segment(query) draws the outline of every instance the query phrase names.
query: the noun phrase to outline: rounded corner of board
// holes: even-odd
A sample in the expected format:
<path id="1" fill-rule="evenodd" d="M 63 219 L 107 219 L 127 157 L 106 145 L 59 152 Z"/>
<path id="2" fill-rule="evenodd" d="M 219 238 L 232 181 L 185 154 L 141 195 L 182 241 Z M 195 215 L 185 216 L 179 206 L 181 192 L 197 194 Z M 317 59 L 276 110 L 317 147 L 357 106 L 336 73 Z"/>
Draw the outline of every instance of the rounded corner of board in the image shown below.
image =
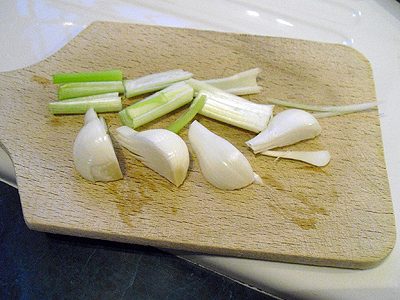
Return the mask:
<path id="1" fill-rule="evenodd" d="M 29 229 L 34 230 L 35 230 L 35 225 L 34 218 L 31 218 L 33 217 L 24 213 L 23 214 L 23 218 L 25 223 Z"/>
<path id="2" fill-rule="evenodd" d="M 390 240 L 391 244 L 381 248 L 375 253 L 371 254 L 371 256 L 366 258 L 361 261 L 358 262 L 354 267 L 354 268 L 359 269 L 370 269 L 375 268 L 382 264 L 390 255 L 391 254 L 395 244 L 395 239 L 392 239 L 394 240 Z"/>

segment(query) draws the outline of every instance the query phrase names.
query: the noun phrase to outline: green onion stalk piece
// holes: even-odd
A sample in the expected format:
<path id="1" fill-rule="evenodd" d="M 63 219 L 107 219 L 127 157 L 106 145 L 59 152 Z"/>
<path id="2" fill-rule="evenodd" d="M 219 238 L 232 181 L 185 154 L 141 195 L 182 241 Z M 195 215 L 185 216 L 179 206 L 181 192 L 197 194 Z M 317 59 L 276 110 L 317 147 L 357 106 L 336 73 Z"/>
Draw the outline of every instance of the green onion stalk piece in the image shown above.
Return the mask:
<path id="1" fill-rule="evenodd" d="M 122 81 L 105 81 L 103 82 L 78 82 L 66 83 L 60 86 L 58 92 L 58 99 L 60 100 L 86 96 L 95 95 L 114 92 L 124 93 L 124 87 Z"/>
<path id="2" fill-rule="evenodd" d="M 177 82 L 186 80 L 192 77 L 192 73 L 179 69 L 158 73 L 152 74 L 135 79 L 131 80 L 124 80 L 123 82 L 125 89 L 125 94 L 127 98 L 146 93 L 160 90 L 172 84 Z"/>
<path id="3" fill-rule="evenodd" d="M 312 113 L 313 116 L 318 119 L 331 117 L 340 116 L 348 114 L 356 113 L 366 111 L 370 111 L 375 110 L 377 109 L 376 104 L 372 106 L 372 104 L 373 103 L 363 103 L 366 104 L 366 105 L 362 107 L 362 106 L 356 109 L 344 111 L 334 111 L 320 112 L 316 112 Z M 367 105 L 367 104 L 371 104 L 371 105 Z"/>
<path id="4" fill-rule="evenodd" d="M 257 133 L 266 128 L 272 116 L 274 105 L 257 104 L 240 97 L 226 92 L 208 84 L 194 79 L 189 79 L 186 82 L 193 87 L 195 91 L 200 95 L 204 95 L 207 97 L 207 101 L 199 113 L 200 114 L 219 121 Z"/>
<path id="5" fill-rule="evenodd" d="M 58 101 L 50 102 L 48 106 L 49 111 L 53 114 L 82 114 L 86 113 L 89 108 L 93 108 L 97 113 L 106 112 L 117 112 L 121 110 L 122 106 L 121 97 L 119 97 L 117 92 L 115 93 L 110 93 L 92 96 L 67 99 L 62 101 Z"/>
<path id="6" fill-rule="evenodd" d="M 123 124 L 132 128 L 136 128 L 154 120 L 192 101 L 194 92 L 192 87 L 184 82 L 178 82 L 128 107 L 127 107 L 119 113 L 121 120 Z"/>
<path id="7" fill-rule="evenodd" d="M 182 115 L 173 123 L 169 126 L 168 125 L 167 129 L 175 133 L 178 133 L 184 126 L 190 122 L 203 107 L 206 101 L 206 96 L 202 94 L 199 94 L 193 101 L 188 110 Z"/>
<path id="8" fill-rule="evenodd" d="M 235 74 L 231 76 L 223 78 L 213 79 L 202 81 L 207 83 L 228 93 L 236 95 L 243 95 L 259 93 L 262 89 L 257 83 L 257 77 L 261 71 L 261 68 L 254 68 L 249 70 Z"/>
<path id="9" fill-rule="evenodd" d="M 123 77 L 121 70 L 108 70 L 106 71 L 89 72 L 69 73 L 58 73 L 53 75 L 53 83 L 58 84 L 74 82 L 87 82 L 110 81 L 122 81 Z"/>
<path id="10" fill-rule="evenodd" d="M 355 104 L 345 105 L 317 105 L 301 103 L 278 99 L 272 98 L 266 98 L 266 101 L 273 104 L 282 106 L 287 107 L 296 108 L 306 110 L 321 112 L 314 114 L 319 117 L 327 117 L 340 115 L 352 113 L 359 112 L 372 109 L 377 109 L 378 102 L 374 101 L 375 102 L 368 102 Z"/>

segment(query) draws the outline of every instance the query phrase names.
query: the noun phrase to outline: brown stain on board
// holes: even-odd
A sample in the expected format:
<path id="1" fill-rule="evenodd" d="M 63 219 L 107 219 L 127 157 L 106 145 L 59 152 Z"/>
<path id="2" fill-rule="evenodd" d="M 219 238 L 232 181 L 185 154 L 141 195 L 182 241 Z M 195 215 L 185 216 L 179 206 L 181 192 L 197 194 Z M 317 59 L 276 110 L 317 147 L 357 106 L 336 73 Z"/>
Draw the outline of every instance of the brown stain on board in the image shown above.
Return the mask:
<path id="1" fill-rule="evenodd" d="M 304 230 L 317 229 L 317 224 L 321 216 L 325 216 L 329 215 L 327 211 L 324 207 L 320 207 L 315 204 L 311 202 L 311 199 L 303 195 L 296 194 L 292 196 L 290 193 L 286 193 L 288 196 L 290 203 L 281 203 L 273 200 L 270 204 L 271 208 L 287 220 Z M 300 208 L 306 208 L 304 209 L 299 209 L 299 202 L 301 204 Z M 299 201 L 290 201 L 295 199 Z"/>
<path id="2" fill-rule="evenodd" d="M 324 168 L 320 167 L 313 166 L 309 165 L 304 165 L 306 166 L 302 166 L 295 169 L 299 169 L 297 170 L 311 171 L 317 173 L 327 175 L 325 176 L 330 176 L 330 175 Z"/>
<path id="3" fill-rule="evenodd" d="M 40 84 L 45 85 L 47 85 L 51 84 L 51 80 L 50 80 L 47 78 L 41 76 L 35 75 L 34 75 L 31 77 L 32 81 L 33 81 Z"/>
<path id="4" fill-rule="evenodd" d="M 119 181 L 109 183 L 107 186 L 108 191 L 114 195 L 118 199 L 115 203 L 118 210 L 118 213 L 122 221 L 128 226 L 133 227 L 131 219 L 132 215 L 140 213 L 145 205 L 154 199 L 146 192 L 146 188 L 142 185 L 129 178 L 125 178 Z M 148 184 L 147 187 L 149 188 L 152 184 Z"/>
<path id="5" fill-rule="evenodd" d="M 313 203 L 310 197 L 300 193 L 296 193 L 292 196 L 307 208 L 307 209 L 303 216 L 298 216 L 294 213 L 290 213 L 289 216 L 292 222 L 304 230 L 317 229 L 317 223 L 321 216 L 328 216 L 329 214 L 326 208 L 316 205 L 318 204 Z M 337 198 L 337 192 L 334 190 L 332 190 L 332 198 L 335 197 Z"/>
<path id="6" fill-rule="evenodd" d="M 317 199 L 316 195 L 313 195 L 312 190 L 307 193 L 297 190 L 295 186 L 293 189 L 286 188 L 283 183 L 271 176 L 267 176 L 262 178 L 265 183 L 273 189 L 279 190 L 287 195 L 287 202 L 276 201 L 273 197 L 269 203 L 270 207 L 284 218 L 304 230 L 317 229 L 317 224 L 321 217 L 329 215 L 328 209 L 313 201 L 314 198 Z M 311 172 L 315 176 L 330 176 L 327 172 L 319 168 L 311 167 L 301 167 Z M 330 186 L 330 199 L 336 200 L 338 197 L 336 189 Z"/>
<path id="7" fill-rule="evenodd" d="M 305 230 L 316 229 L 317 229 L 316 222 L 317 224 L 317 218 L 306 218 L 294 217 L 290 220 L 294 223 L 301 228 Z"/>
<path id="8" fill-rule="evenodd" d="M 154 206 L 158 204 L 160 206 L 158 210 L 159 213 L 174 214 L 178 213 L 179 199 L 176 197 L 166 199 L 162 197 L 164 189 L 171 189 L 175 188 L 171 183 L 159 175 L 160 176 L 159 180 L 146 181 L 146 172 L 155 172 L 150 169 L 146 170 L 147 167 L 135 165 L 133 167 L 135 174 L 125 174 L 124 178 L 125 179 L 109 183 L 107 186 L 108 191 L 114 195 L 118 199 L 115 203 L 121 220 L 128 226 L 133 227 L 134 225 L 131 220 L 133 215 L 142 213 L 147 204 L 148 205 Z"/>
<path id="9" fill-rule="evenodd" d="M 63 126 L 64 125 L 61 118 L 57 116 L 52 117 L 48 119 L 48 121 L 51 125 L 52 126 L 56 127 L 61 126 Z"/>
<path id="10" fill-rule="evenodd" d="M 124 156 L 124 151 L 111 133 L 110 137 L 114 146 L 115 153 L 119 162 L 120 167 L 124 177 L 122 180 L 109 183 L 107 186 L 108 191 L 116 197 L 117 201 L 115 202 L 118 210 L 118 213 L 122 221 L 128 226 L 133 227 L 131 215 L 140 213 L 145 205 L 150 202 L 152 198 L 148 195 L 141 185 L 128 174 L 127 162 L 129 159 Z M 152 184 L 149 182 L 147 186 L 150 188 Z"/>
<path id="11" fill-rule="evenodd" d="M 323 207 L 319 206 L 311 201 L 310 197 L 305 195 L 301 193 L 294 193 L 293 197 L 301 203 L 308 209 L 309 213 L 310 214 L 314 215 L 315 214 L 324 215 L 328 215 L 327 210 Z M 336 191 L 332 191 L 335 197 L 336 196 L 337 197 Z"/>

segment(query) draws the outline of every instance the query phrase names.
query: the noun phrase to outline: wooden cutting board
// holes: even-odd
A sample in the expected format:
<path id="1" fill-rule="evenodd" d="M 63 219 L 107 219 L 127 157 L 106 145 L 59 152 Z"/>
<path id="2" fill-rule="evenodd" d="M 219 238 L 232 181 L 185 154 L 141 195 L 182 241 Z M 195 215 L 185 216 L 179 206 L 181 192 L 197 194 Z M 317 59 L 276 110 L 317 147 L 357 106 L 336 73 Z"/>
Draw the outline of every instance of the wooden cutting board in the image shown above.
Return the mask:
<path id="1" fill-rule="evenodd" d="M 52 116 L 47 109 L 47 103 L 56 98 L 56 87 L 51 82 L 51 75 L 57 72 L 76 72 L 119 68 L 128 79 L 151 73 L 180 68 L 190 71 L 199 79 L 227 76 L 253 67 L 261 67 L 263 71 L 259 80 L 264 92 L 246 98 L 262 103 L 267 96 L 320 104 L 348 104 L 375 100 L 374 82 L 369 62 L 358 52 L 345 46 L 290 39 L 138 25 L 99 22 L 91 25 L 57 53 L 32 67 L 0 74 L 0 140 L 8 150 L 14 163 L 25 222 L 30 228 L 43 231 L 223 255 L 347 268 L 367 268 L 375 265 L 389 254 L 395 242 L 395 224 L 383 154 L 378 113 L 374 111 L 320 120 L 323 134 L 315 139 L 287 148 L 307 150 L 325 149 L 331 151 L 332 161 L 327 167 L 319 168 L 296 162 L 254 155 L 243 144 L 255 134 L 202 117 L 197 119 L 211 130 L 230 141 L 242 151 L 268 187 L 253 185 L 238 191 L 220 191 L 206 182 L 193 155 L 187 179 L 178 189 L 133 158 L 131 154 L 115 143 L 116 151 L 124 172 L 124 180 L 110 183 L 91 183 L 82 179 L 73 168 L 72 144 L 83 123 L 83 116 Z M 142 128 L 164 127 L 179 115 L 180 111 Z M 117 114 L 105 114 L 112 135 L 120 124 Z M 181 135 L 187 142 L 187 130 Z M 129 98 L 125 104 L 135 101 Z"/>

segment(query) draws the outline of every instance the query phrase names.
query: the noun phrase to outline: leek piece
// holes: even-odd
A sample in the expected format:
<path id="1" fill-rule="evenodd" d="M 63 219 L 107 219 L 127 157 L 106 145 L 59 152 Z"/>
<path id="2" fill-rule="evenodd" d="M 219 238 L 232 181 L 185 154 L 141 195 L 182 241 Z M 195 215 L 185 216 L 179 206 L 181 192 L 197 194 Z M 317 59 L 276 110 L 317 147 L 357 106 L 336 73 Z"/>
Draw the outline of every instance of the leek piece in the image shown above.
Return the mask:
<path id="1" fill-rule="evenodd" d="M 124 87 L 122 81 L 106 81 L 104 82 L 79 82 L 67 83 L 60 86 L 58 92 L 58 99 L 60 100 L 87 96 L 108 93 L 113 92 L 124 93 Z"/>
<path id="2" fill-rule="evenodd" d="M 242 95 L 258 93 L 263 89 L 257 84 L 257 77 L 261 70 L 260 68 L 254 68 L 249 70 L 242 72 L 236 74 L 228 77 L 215 79 L 206 80 L 202 81 L 227 92 L 236 95 Z"/>
<path id="3" fill-rule="evenodd" d="M 158 118 L 192 101 L 194 92 L 192 87 L 184 82 L 178 82 L 126 108 L 119 113 L 122 123 L 127 126 L 134 128 L 141 126 Z"/>
<path id="4" fill-rule="evenodd" d="M 172 85 L 144 99 L 133 104 L 126 108 L 129 115 L 133 118 L 144 114 L 154 109 L 167 103 L 172 99 L 176 98 L 178 96 L 183 92 L 189 90 L 193 90 L 192 88 L 183 82 L 181 82 Z"/>
<path id="5" fill-rule="evenodd" d="M 319 119 L 324 118 L 349 114 L 365 111 L 367 111 L 375 109 L 375 105 L 372 105 L 374 103 L 370 103 L 371 105 L 364 105 L 363 107 L 361 106 L 352 110 L 342 111 L 329 111 L 319 112 L 315 112 L 312 114 L 315 118 Z M 368 103 L 363 103 L 366 104 L 370 104 Z"/>
<path id="6" fill-rule="evenodd" d="M 58 84 L 74 82 L 87 82 L 110 81 L 122 81 L 123 77 L 121 70 L 108 70 L 106 71 L 89 72 L 71 73 L 58 73 L 53 75 L 53 83 Z"/>
<path id="7" fill-rule="evenodd" d="M 190 122 L 203 107 L 206 101 L 206 96 L 202 94 L 196 97 L 193 101 L 188 110 L 182 115 L 173 123 L 169 126 L 168 125 L 167 129 L 175 133 L 178 133 L 184 126 Z"/>
<path id="8" fill-rule="evenodd" d="M 273 104 L 288 107 L 296 108 L 306 110 L 324 112 L 335 112 L 341 114 L 350 113 L 367 110 L 376 108 L 378 103 L 376 101 L 357 104 L 343 105 L 336 105 L 338 106 L 330 105 L 316 105 L 306 104 L 284 100 L 272 98 L 267 98 L 266 101 Z M 336 115 L 338 114 L 333 114 Z"/>
<path id="9" fill-rule="evenodd" d="M 97 113 L 106 112 L 117 112 L 121 110 L 122 106 L 121 97 L 118 96 L 118 93 L 110 93 L 106 94 L 98 95 L 95 96 L 83 97 L 68 99 L 62 101 L 58 101 L 50 102 L 48 106 L 49 111 L 53 114 L 84 114 L 89 108 L 93 108 Z"/>
<path id="10" fill-rule="evenodd" d="M 123 82 L 125 89 L 125 94 L 127 98 L 146 93 L 160 90 L 172 84 L 177 82 L 186 80 L 192 77 L 193 74 L 189 72 L 182 70 L 178 69 L 159 73 L 152 74 L 135 79 L 131 80 L 124 80 Z"/>
<path id="11" fill-rule="evenodd" d="M 208 84 L 194 79 L 189 79 L 186 82 L 193 87 L 196 92 L 200 95 L 205 95 L 207 99 L 206 103 L 200 111 L 200 114 L 225 123 L 257 133 L 266 128 L 272 116 L 274 105 L 256 104 L 238 96 L 233 95 L 223 91 Z"/>
<path id="12" fill-rule="evenodd" d="M 126 109 L 124 109 L 119 112 L 119 116 L 122 124 L 129 127 L 134 128 L 134 125 L 133 120 L 129 115 Z"/>

